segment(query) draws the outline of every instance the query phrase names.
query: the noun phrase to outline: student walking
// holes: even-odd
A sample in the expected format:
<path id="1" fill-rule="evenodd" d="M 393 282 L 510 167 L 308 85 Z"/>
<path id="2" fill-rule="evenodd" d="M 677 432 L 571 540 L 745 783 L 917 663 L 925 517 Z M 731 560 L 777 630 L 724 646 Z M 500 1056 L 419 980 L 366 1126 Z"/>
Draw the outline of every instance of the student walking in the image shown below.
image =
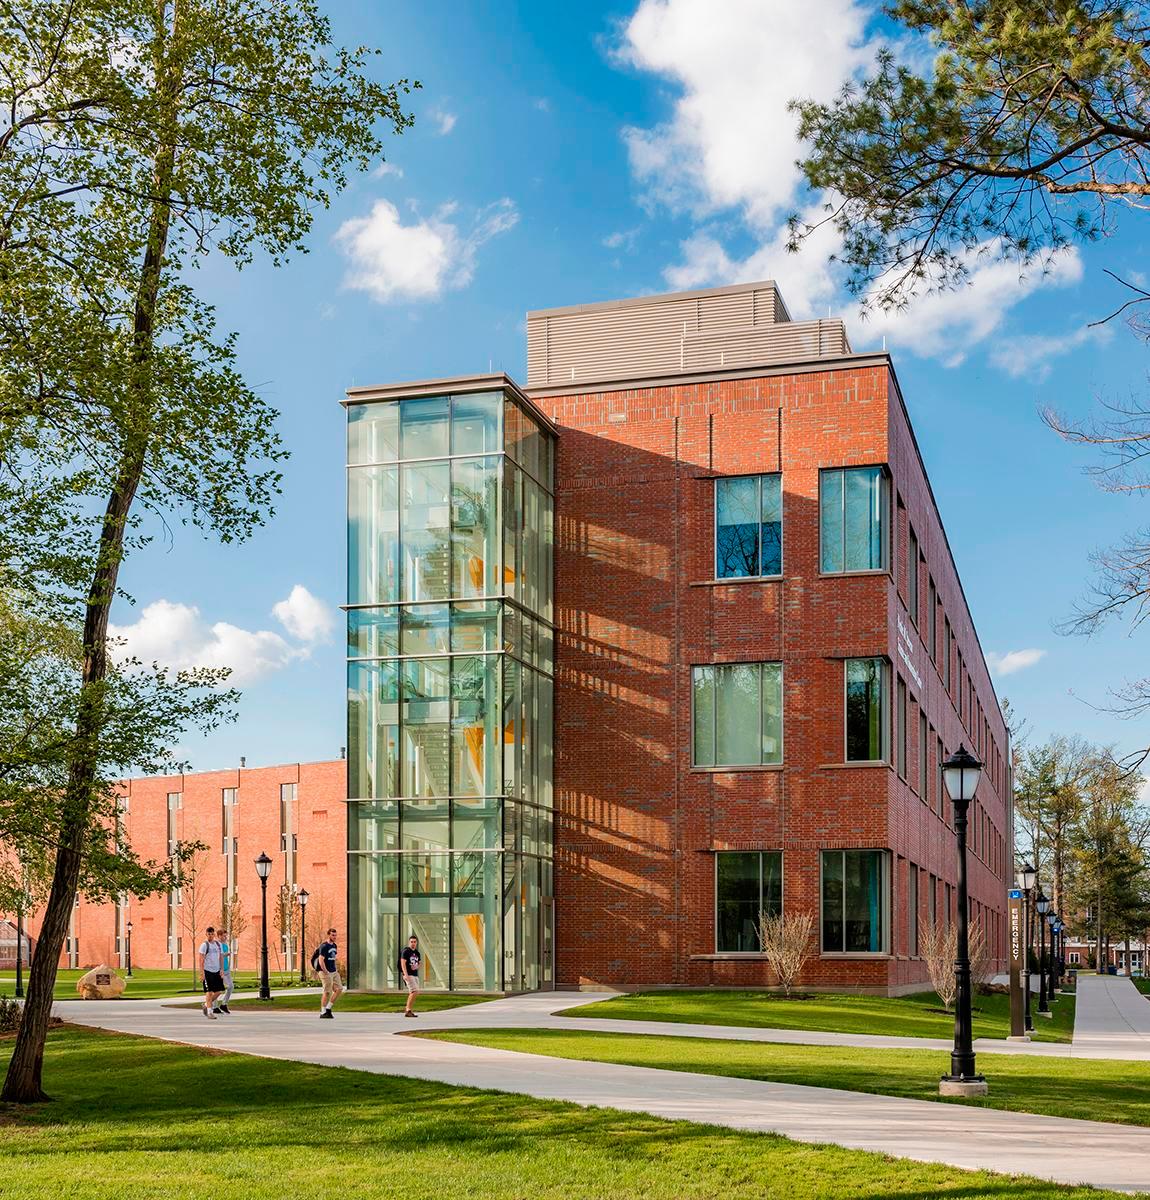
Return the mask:
<path id="1" fill-rule="evenodd" d="M 418 938 L 412 934 L 407 945 L 402 952 L 399 961 L 399 965 L 404 983 L 408 993 L 404 1015 L 408 1018 L 414 1018 L 419 1015 L 413 1011 L 414 1003 L 421 989 L 419 974 L 421 959 L 418 947 Z"/>
<path id="2" fill-rule="evenodd" d="M 226 937 L 225 930 L 219 930 L 219 940 L 221 959 L 221 975 L 224 986 L 224 991 L 214 1007 L 214 1012 L 230 1015 L 230 1010 L 228 1006 L 233 991 L 232 958 L 232 948 Z"/>
<path id="3" fill-rule="evenodd" d="M 336 941 L 337 931 L 333 928 L 327 931 L 326 939 L 312 955 L 312 965 L 318 972 L 323 984 L 320 1017 L 326 1019 L 333 1019 L 332 1007 L 345 989 L 338 970 L 338 950 Z"/>
<path id="4" fill-rule="evenodd" d="M 203 1007 L 203 1015 L 209 1019 L 217 1019 L 216 1014 L 213 1010 L 216 1000 L 225 990 L 222 974 L 222 956 L 219 942 L 216 938 L 214 926 L 209 926 L 206 931 L 206 939 L 198 948 L 199 964 L 205 988 L 205 997 Z"/>

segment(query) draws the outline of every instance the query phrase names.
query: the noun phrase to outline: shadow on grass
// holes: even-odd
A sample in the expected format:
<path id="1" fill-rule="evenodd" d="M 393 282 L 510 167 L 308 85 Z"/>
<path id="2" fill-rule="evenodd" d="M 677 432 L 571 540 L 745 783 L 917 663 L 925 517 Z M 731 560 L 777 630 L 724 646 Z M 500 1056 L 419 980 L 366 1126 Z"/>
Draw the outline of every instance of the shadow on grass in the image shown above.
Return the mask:
<path id="1" fill-rule="evenodd" d="M 457 1088 L 418 1080 L 219 1053 L 131 1036 L 68 1028 L 49 1038 L 45 1080 L 56 1101 L 30 1109 L 7 1107 L 0 1159 L 34 1179 L 58 1180 L 56 1195 L 96 1195 L 94 1180 L 112 1178 L 125 1166 L 155 1174 L 151 1196 L 185 1195 L 188 1180 L 198 1188 L 196 1163 L 216 1163 L 224 1130 L 233 1171 L 239 1155 L 251 1169 L 280 1171 L 285 1162 L 302 1164 L 307 1184 L 295 1183 L 295 1194 L 311 1194 L 313 1175 L 338 1172 L 337 1192 L 379 1197 L 395 1195 L 386 1180 L 418 1163 L 422 1186 L 441 1196 L 544 1197 L 695 1197 L 862 1197 L 877 1200 L 924 1196 L 1052 1199 L 1073 1191 L 1027 1180 L 970 1173 L 820 1145 L 601 1108 L 585 1108 L 506 1093 Z"/>

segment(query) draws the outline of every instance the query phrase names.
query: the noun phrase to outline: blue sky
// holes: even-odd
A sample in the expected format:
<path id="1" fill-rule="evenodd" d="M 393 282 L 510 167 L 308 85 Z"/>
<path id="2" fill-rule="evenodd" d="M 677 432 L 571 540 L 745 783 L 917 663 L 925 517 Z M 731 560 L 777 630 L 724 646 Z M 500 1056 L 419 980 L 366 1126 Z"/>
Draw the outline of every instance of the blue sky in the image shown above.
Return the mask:
<path id="1" fill-rule="evenodd" d="M 1146 390 L 1147 350 L 1119 323 L 1098 335 L 1086 326 L 1124 299 L 1103 270 L 1129 274 L 1145 261 L 1147 219 L 1135 211 L 1120 216 L 1116 236 L 1064 256 L 1046 273 L 975 263 L 970 287 L 883 321 L 859 323 L 820 242 L 798 257 L 781 250 L 785 216 L 812 204 L 798 186 L 790 96 L 820 95 L 871 60 L 881 24 L 862 0 L 725 0 L 635 0 L 625 5 L 421 5 L 342 0 L 329 6 L 338 38 L 382 46 L 381 76 L 419 78 L 416 127 L 390 144 L 387 165 L 361 179 L 315 222 L 310 252 L 277 272 L 262 263 L 239 274 L 214 261 L 200 271 L 204 292 L 218 306 L 221 327 L 238 331 L 245 376 L 282 412 L 280 430 L 292 453 L 276 518 L 244 546 L 219 547 L 182 528 L 134 558 L 125 579 L 138 604 L 114 616 L 137 649 L 179 662 L 230 662 L 244 693 L 237 724 L 184 746 L 196 769 L 334 757 L 343 743 L 344 425 L 339 400 L 346 386 L 497 369 L 525 377 L 524 313 L 528 309 L 760 278 L 778 278 L 794 316 L 845 314 L 856 350 L 887 338 L 984 648 L 992 656 L 1041 651 L 1034 663 L 995 678 L 1039 736 L 1072 731 L 1128 749 L 1150 741 L 1145 722 L 1123 722 L 1102 711 L 1110 686 L 1144 674 L 1150 636 L 1118 623 L 1088 641 L 1054 632 L 1088 584 L 1091 554 L 1150 521 L 1150 500 L 1101 492 L 1083 472 L 1095 455 L 1063 444 L 1038 419 L 1044 405 L 1084 417 L 1101 397 L 1119 401 Z"/>

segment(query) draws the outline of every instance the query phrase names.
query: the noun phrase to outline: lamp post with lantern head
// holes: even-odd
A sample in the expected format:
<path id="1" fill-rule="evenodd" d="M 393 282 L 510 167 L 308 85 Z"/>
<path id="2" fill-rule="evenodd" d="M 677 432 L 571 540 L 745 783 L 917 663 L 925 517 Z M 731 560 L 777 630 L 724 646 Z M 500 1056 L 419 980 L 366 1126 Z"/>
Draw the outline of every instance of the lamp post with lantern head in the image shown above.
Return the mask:
<path id="1" fill-rule="evenodd" d="M 972 1033 L 967 877 L 967 814 L 981 776 L 983 764 L 960 743 L 958 750 L 943 763 L 944 782 L 952 802 L 957 848 L 958 941 L 956 963 L 955 1031 L 950 1073 L 940 1078 L 939 1094 L 964 1096 L 985 1095 L 988 1090 L 985 1078 L 977 1073 Z"/>
<path id="2" fill-rule="evenodd" d="M 306 951 L 306 908 L 309 898 L 309 894 L 306 889 L 301 889 L 298 895 L 298 901 L 300 906 L 301 916 L 300 970 L 300 982 L 305 984 L 307 980 L 306 971 L 307 960 Z"/>
<path id="3" fill-rule="evenodd" d="M 255 867 L 261 883 L 261 912 L 262 916 L 261 939 L 260 981 L 258 995 L 259 1000 L 270 1001 L 271 997 L 268 965 L 267 899 L 267 883 L 273 860 L 264 852 L 255 860 Z"/>
<path id="4" fill-rule="evenodd" d="M 1039 891 L 1035 905 L 1038 917 L 1040 988 L 1039 992 L 1038 1015 L 1044 1017 L 1052 1017 L 1048 1002 L 1047 988 L 1046 939 L 1047 916 L 1050 911 L 1051 903 L 1044 893 Z"/>

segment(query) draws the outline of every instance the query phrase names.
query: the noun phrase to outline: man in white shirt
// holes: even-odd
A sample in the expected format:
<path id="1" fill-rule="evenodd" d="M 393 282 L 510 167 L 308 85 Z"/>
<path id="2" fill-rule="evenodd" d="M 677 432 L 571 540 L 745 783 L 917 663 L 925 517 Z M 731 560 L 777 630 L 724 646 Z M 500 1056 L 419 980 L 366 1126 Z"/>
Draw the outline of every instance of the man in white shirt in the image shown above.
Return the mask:
<path id="1" fill-rule="evenodd" d="M 206 931 L 206 940 L 198 947 L 199 963 L 206 991 L 203 1007 L 204 1016 L 209 1019 L 217 1019 L 213 1007 L 217 998 L 226 990 L 222 977 L 222 954 L 220 944 L 216 939 L 214 926 L 209 926 Z"/>

